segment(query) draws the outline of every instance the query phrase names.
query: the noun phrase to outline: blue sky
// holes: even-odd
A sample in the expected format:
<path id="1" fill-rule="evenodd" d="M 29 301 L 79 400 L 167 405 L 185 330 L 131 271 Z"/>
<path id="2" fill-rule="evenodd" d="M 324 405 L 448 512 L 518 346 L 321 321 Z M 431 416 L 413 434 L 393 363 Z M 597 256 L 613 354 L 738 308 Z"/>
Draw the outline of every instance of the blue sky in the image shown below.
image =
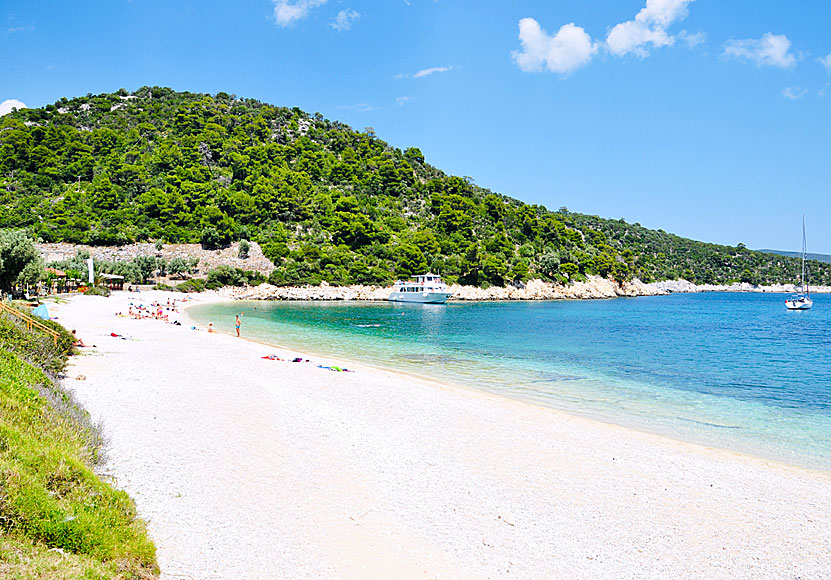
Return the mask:
<path id="1" fill-rule="evenodd" d="M 361 129 L 371 125 L 379 137 L 398 147 L 419 146 L 429 162 L 449 173 L 471 177 L 480 185 L 527 202 L 631 221 L 704 241 L 799 250 L 801 214 L 807 213 L 809 250 L 831 254 L 831 100 L 831 8 L 828 1 L 720 0 L 477 0 L 256 0 L 183 2 L 147 0 L 85 2 L 4 2 L 0 3 L 0 103 L 38 107 L 65 97 L 157 85 L 198 92 L 227 92 L 283 106 L 296 106 Z"/>

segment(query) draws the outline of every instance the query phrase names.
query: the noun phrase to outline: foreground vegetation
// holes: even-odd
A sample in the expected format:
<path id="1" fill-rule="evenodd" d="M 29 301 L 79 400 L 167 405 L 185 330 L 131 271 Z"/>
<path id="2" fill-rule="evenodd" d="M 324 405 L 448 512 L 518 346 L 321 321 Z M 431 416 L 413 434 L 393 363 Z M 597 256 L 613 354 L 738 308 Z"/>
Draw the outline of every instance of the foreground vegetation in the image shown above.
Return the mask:
<path id="1" fill-rule="evenodd" d="M 143 522 L 137 519 L 133 502 L 123 491 L 116 490 L 95 475 L 94 468 L 101 458 L 101 439 L 88 417 L 56 383 L 52 376 L 63 368 L 73 343 L 72 335 L 54 322 L 44 321 L 61 334 L 57 344 L 42 332 L 29 332 L 7 314 L 0 314 L 0 577 L 12 579 L 45 578 L 78 579 L 120 579 L 153 578 L 156 572 L 155 549 L 147 536 Z"/>
<path id="2" fill-rule="evenodd" d="M 500 285 L 533 277 L 566 282 L 594 274 L 624 280 L 636 277 L 648 281 L 682 277 L 697 283 L 751 282 L 764 283 L 794 282 L 800 269 L 797 259 L 689 240 L 629 223 L 525 204 L 475 185 L 471 179 L 447 175 L 426 162 L 419 148 L 395 149 L 376 136 L 371 128 L 359 131 L 321 116 L 222 93 L 213 95 L 175 92 L 169 88 L 143 87 L 138 90 L 63 99 L 43 108 L 17 111 L 0 118 L 0 227 L 27 229 L 43 240 L 113 246 L 134 241 L 199 242 L 211 249 L 239 239 L 255 240 L 278 267 L 270 282 L 285 285 L 308 284 L 389 283 L 393 278 L 433 270 L 453 282 Z M 811 262 L 812 282 L 831 284 L 831 265 Z"/>

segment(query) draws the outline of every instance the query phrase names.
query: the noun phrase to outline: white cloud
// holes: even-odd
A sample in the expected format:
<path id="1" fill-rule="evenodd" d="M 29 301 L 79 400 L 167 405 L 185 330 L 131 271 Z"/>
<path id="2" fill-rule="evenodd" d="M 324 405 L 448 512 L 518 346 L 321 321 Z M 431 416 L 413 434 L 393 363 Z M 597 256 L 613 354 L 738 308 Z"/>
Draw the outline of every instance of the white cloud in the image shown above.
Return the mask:
<path id="1" fill-rule="evenodd" d="M 415 101 L 415 98 L 411 96 L 401 96 L 396 98 L 396 103 L 395 101 L 396 106 L 401 107 L 408 103 L 409 102 Z"/>
<path id="2" fill-rule="evenodd" d="M 829 54 L 824 57 L 820 58 L 817 59 L 819 63 L 823 65 L 825 68 L 827 72 L 831 73 L 831 54 Z"/>
<path id="3" fill-rule="evenodd" d="M 448 72 L 454 70 L 459 67 L 452 65 L 450 66 L 441 66 L 428 68 L 417 71 L 416 73 L 410 74 L 399 73 L 393 77 L 397 79 L 412 78 L 420 78 L 425 77 L 431 75 L 435 73 L 441 73 Z"/>
<path id="4" fill-rule="evenodd" d="M 597 50 L 597 46 L 583 28 L 571 23 L 563 25 L 554 36 L 549 36 L 533 18 L 524 18 L 519 21 L 519 37 L 522 47 L 522 51 L 513 51 L 512 56 L 520 69 L 526 72 L 539 72 L 545 69 L 563 74 L 567 74 L 589 63 Z"/>
<path id="5" fill-rule="evenodd" d="M 808 94 L 808 90 L 804 88 L 798 87 L 790 87 L 783 89 L 782 96 L 790 100 L 798 100 L 802 98 Z"/>
<path id="6" fill-rule="evenodd" d="M 22 109 L 27 108 L 25 104 L 19 100 L 13 99 L 8 99 L 0 103 L 0 116 L 3 116 L 11 112 L 13 108 Z"/>
<path id="7" fill-rule="evenodd" d="M 726 43 L 723 56 L 754 62 L 758 66 L 769 66 L 786 69 L 791 68 L 796 64 L 798 57 L 790 52 L 791 42 L 785 35 L 776 35 L 769 33 L 758 39 L 731 40 Z"/>
<path id="8" fill-rule="evenodd" d="M 596 52 L 602 47 L 618 57 L 633 53 L 643 58 L 649 55 L 649 49 L 673 45 L 677 38 L 668 32 L 668 28 L 688 16 L 688 6 L 695 0 L 646 0 L 646 4 L 633 19 L 616 25 L 608 33 L 605 42 L 594 42 L 584 29 L 572 23 L 564 25 L 555 35 L 549 36 L 540 27 L 535 19 L 523 18 L 519 23 L 522 50 L 512 52 L 513 58 L 522 71 L 537 72 L 545 69 L 565 74 L 589 63 Z M 690 49 L 707 40 L 703 32 L 693 33 L 681 31 L 678 36 Z"/>
<path id="9" fill-rule="evenodd" d="M 369 112 L 374 111 L 379 109 L 379 107 L 365 103 L 360 103 L 352 105 L 342 105 L 338 106 L 339 109 L 348 110 L 352 110 L 360 112 Z"/>
<path id="10" fill-rule="evenodd" d="M 306 17 L 310 9 L 326 4 L 327 0 L 274 0 L 274 15 L 276 23 L 282 27 L 286 27 Z"/>
<path id="11" fill-rule="evenodd" d="M 360 13 L 352 9 L 346 9 L 339 12 L 334 21 L 330 23 L 331 27 L 338 31 L 350 30 L 352 26 L 360 17 Z"/>
<path id="12" fill-rule="evenodd" d="M 701 31 L 694 33 L 682 29 L 678 35 L 678 37 L 690 50 L 706 42 L 707 38 L 707 34 Z"/>
<path id="13" fill-rule="evenodd" d="M 647 0 L 646 6 L 636 15 L 635 19 L 615 25 L 607 35 L 606 44 L 610 52 L 618 56 L 634 53 L 642 58 L 648 56 L 648 45 L 656 48 L 674 45 L 675 38 L 667 32 L 667 28 L 676 22 L 684 19 L 688 14 L 688 6 L 693 0 Z"/>
<path id="14" fill-rule="evenodd" d="M 413 75 L 413 78 L 419 78 L 427 76 L 436 73 L 441 73 L 450 71 L 457 67 L 454 66 L 443 66 L 439 67 L 433 67 L 426 69 L 421 70 L 417 72 Z"/>

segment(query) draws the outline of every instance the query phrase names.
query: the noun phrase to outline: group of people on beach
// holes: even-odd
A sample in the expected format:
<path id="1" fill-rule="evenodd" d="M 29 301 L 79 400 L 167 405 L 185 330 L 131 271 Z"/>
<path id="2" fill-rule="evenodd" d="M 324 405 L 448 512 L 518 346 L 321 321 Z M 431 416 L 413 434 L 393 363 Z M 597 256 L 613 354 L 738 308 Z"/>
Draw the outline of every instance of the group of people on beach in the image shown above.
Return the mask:
<path id="1" fill-rule="evenodd" d="M 165 306 L 160 302 L 152 302 L 149 307 L 140 303 L 136 304 L 130 302 L 127 314 L 120 312 L 116 313 L 116 316 L 123 317 L 129 317 L 140 320 L 143 319 L 155 319 L 169 322 L 170 313 L 179 313 L 176 303 L 176 299 L 170 300 L 168 298 Z"/>

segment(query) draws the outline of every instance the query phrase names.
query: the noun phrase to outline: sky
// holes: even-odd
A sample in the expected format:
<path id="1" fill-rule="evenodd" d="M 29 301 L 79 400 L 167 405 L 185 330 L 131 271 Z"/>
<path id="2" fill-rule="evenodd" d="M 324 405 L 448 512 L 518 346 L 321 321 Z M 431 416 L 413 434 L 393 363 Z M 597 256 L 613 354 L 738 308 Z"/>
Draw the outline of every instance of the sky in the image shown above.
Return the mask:
<path id="1" fill-rule="evenodd" d="M 248 0 L 226 1 L 124 0 L 56 2 L 0 0 L 0 115 L 17 106 L 39 107 L 69 97 L 157 85 L 190 92 L 224 92 L 322 115 L 360 130 L 372 126 L 377 136 L 398 148 L 419 147 L 428 162 L 450 174 L 471 177 L 477 184 L 525 202 L 628 221 L 708 242 L 797 251 L 801 248 L 801 218 L 806 215 L 809 252 L 831 253 L 831 6 L 828 0 L 510 0 Z"/>

